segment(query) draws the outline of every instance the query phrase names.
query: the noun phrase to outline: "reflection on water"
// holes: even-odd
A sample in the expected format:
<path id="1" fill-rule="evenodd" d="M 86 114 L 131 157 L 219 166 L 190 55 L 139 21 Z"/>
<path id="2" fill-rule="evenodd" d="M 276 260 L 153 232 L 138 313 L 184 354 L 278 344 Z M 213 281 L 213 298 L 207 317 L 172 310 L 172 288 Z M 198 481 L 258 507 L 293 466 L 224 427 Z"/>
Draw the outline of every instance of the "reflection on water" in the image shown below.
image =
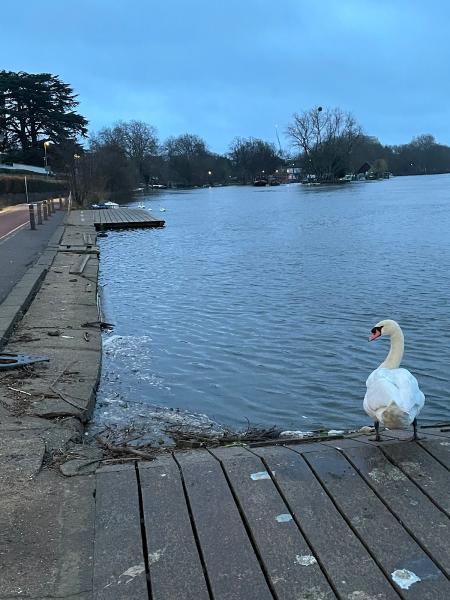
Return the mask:
<path id="1" fill-rule="evenodd" d="M 275 188 L 231 187 L 153 194 L 142 201 L 156 216 L 164 207 L 165 229 L 112 232 L 101 243 L 101 273 L 108 319 L 116 324 L 114 334 L 105 337 L 104 363 L 96 420 L 106 422 L 146 413 L 143 406 L 189 411 L 199 418 L 238 426 L 245 425 L 245 419 L 265 425 L 277 424 L 286 429 L 309 429 L 322 425 L 337 429 L 369 422 L 362 408 L 366 377 L 387 354 L 387 339 L 367 344 L 369 329 L 382 318 L 397 319 L 405 331 L 406 349 L 403 365 L 416 374 L 427 398 L 425 420 L 448 418 L 450 363 L 449 331 L 450 175 L 400 178 L 328 188 L 294 185 Z"/>

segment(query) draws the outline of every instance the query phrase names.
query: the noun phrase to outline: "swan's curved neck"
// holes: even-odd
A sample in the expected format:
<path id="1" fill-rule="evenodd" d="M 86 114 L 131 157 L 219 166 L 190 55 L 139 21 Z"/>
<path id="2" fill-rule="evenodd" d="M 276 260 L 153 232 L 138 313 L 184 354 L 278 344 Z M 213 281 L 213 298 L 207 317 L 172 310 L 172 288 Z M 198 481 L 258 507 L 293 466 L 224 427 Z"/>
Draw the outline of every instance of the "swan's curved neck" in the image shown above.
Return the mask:
<path id="1" fill-rule="evenodd" d="M 391 342 L 390 350 L 384 362 L 379 367 L 384 368 L 394 369 L 400 366 L 404 351 L 404 337 L 402 332 L 400 328 L 392 334 L 390 338 Z"/>

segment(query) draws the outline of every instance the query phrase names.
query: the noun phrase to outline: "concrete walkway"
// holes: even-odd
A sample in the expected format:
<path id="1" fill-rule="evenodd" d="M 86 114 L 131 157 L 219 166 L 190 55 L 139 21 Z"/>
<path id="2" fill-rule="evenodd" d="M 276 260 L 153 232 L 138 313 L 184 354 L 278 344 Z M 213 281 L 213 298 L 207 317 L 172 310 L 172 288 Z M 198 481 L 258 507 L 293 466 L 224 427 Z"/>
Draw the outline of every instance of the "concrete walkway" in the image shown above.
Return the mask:
<path id="1" fill-rule="evenodd" d="M 19 369 L 0 372 L 0 594 L 1 600 L 24 597 L 36 599 L 59 598 L 86 600 L 92 598 L 92 560 L 94 532 L 94 480 L 92 475 L 64 478 L 58 468 L 58 456 L 88 462 L 100 452 L 82 447 L 83 423 L 88 417 L 93 405 L 101 361 L 101 339 L 98 325 L 97 297 L 98 249 L 85 241 L 96 233 L 94 227 L 58 227 L 65 215 L 56 213 L 41 230 L 20 232 L 1 246 L 3 261 L 5 247 L 14 259 L 4 291 L 17 281 L 0 306 L 0 340 L 4 343 L 3 352 L 45 355 L 50 361 Z M 34 262 L 17 282 L 28 261 Z"/>

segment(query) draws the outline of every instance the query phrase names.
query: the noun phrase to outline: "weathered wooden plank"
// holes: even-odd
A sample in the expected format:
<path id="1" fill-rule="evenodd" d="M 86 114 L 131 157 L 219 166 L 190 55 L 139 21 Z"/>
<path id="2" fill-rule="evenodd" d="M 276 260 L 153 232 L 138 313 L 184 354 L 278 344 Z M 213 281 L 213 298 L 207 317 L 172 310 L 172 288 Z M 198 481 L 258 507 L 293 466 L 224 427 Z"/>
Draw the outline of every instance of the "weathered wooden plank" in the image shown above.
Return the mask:
<path id="1" fill-rule="evenodd" d="M 114 209 L 110 209 L 106 212 L 108 212 L 108 217 L 112 223 L 121 222 L 119 223 L 123 222 L 122 213 L 122 209 L 118 208 Z"/>
<path id="2" fill-rule="evenodd" d="M 142 220 L 140 215 L 138 209 L 128 209 L 125 208 L 121 209 L 117 209 L 112 212 L 117 213 L 117 220 L 119 220 L 119 215 L 121 221 L 130 223 L 131 222 L 138 222 Z"/>
<path id="3" fill-rule="evenodd" d="M 173 459 L 160 465 L 151 463 L 141 464 L 139 468 L 144 514 L 152 595 L 152 600 L 209 600 L 209 595 L 189 516 L 178 466 Z"/>
<path id="4" fill-rule="evenodd" d="M 102 209 L 103 217 L 105 220 L 105 222 L 109 224 L 114 222 L 114 218 L 113 215 L 114 209 Z"/>
<path id="5" fill-rule="evenodd" d="M 127 219 L 130 219 L 139 222 L 147 221 L 149 216 L 147 212 L 137 209 L 127 209 L 126 211 L 126 215 Z"/>
<path id="6" fill-rule="evenodd" d="M 310 469 L 304 459 L 308 454 L 301 455 L 286 448 L 258 448 L 255 453 L 261 456 L 277 482 L 282 493 L 308 542 L 321 564 L 339 597 L 346 598 L 374 598 L 385 599 L 398 598 L 398 595 L 358 538 L 343 518 Z"/>
<path id="7" fill-rule="evenodd" d="M 261 460 L 247 451 L 246 454 L 236 452 L 234 448 L 219 448 L 212 451 L 221 462 L 229 479 L 268 575 L 273 589 L 278 600 L 290 600 L 294 598 L 318 598 L 329 599 L 336 597 L 320 568 L 316 558 L 306 542 L 272 480 L 268 475 Z"/>
<path id="8" fill-rule="evenodd" d="M 127 470 L 100 473 L 96 474 L 96 505 L 94 559 L 94 588 L 96 600 L 143 600 L 148 598 L 145 566 L 142 545 L 137 480 L 134 465 Z"/>
<path id="9" fill-rule="evenodd" d="M 353 447 L 358 447 L 365 443 L 361 438 L 345 438 L 343 439 L 335 440 L 331 440 L 324 442 L 321 445 L 323 449 L 329 448 L 336 449 L 348 448 Z M 318 452 L 323 450 L 318 448 Z M 298 451 L 296 447 L 294 451 Z"/>
<path id="10" fill-rule="evenodd" d="M 429 557 L 370 488 L 344 456 L 336 451 L 332 453 L 309 453 L 304 457 L 314 471 L 316 476 L 326 488 L 336 505 L 380 566 L 385 574 L 393 583 L 402 597 L 420 600 L 442 598 L 450 598 L 450 582 Z M 410 572 L 410 585 L 407 590 L 403 589 L 404 581 L 400 576 L 406 570 Z"/>
<path id="11" fill-rule="evenodd" d="M 138 220 L 138 218 L 132 210 L 124 209 L 120 209 L 117 215 L 116 216 L 118 221 L 123 222 L 134 222 Z"/>
<path id="12" fill-rule="evenodd" d="M 382 439 L 387 438 L 398 440 L 409 441 L 413 438 L 413 429 L 412 427 L 408 429 L 391 429 L 383 430 L 380 434 Z"/>
<path id="13" fill-rule="evenodd" d="M 399 430 L 388 430 L 387 432 L 390 438 L 394 439 L 398 441 L 413 441 L 413 431 L 411 427 L 411 429 Z M 445 439 L 446 435 L 442 433 L 437 430 L 430 430 L 426 428 L 418 431 L 418 437 L 423 440 L 428 439 L 435 439 L 436 436 L 441 437 Z"/>
<path id="14" fill-rule="evenodd" d="M 268 600 L 273 598 L 263 573 L 220 465 L 216 459 L 207 452 L 197 451 L 193 453 L 180 453 L 175 456 L 181 467 L 196 528 L 200 542 L 214 600 Z"/>
<path id="15" fill-rule="evenodd" d="M 450 426 L 440 426 L 442 427 L 420 429 L 418 436 L 422 439 L 425 434 L 431 438 L 436 437 L 446 438 L 450 437 Z"/>
<path id="16" fill-rule="evenodd" d="M 321 450 L 326 450 L 326 446 L 319 442 L 297 443 L 293 443 L 291 444 L 287 442 L 282 445 L 293 449 L 301 454 Z"/>
<path id="17" fill-rule="evenodd" d="M 450 577 L 450 546 L 448 542 L 450 535 L 450 522 L 446 515 L 434 505 L 430 499 L 394 465 L 386 459 L 381 450 L 370 446 L 360 448 L 344 449 L 343 453 L 351 462 L 366 481 L 404 526 L 433 558 L 441 569 Z"/>
<path id="18" fill-rule="evenodd" d="M 435 503 L 450 516 L 450 472 L 422 448 L 419 444 L 411 442 L 406 442 L 384 447 L 383 452 L 405 473 L 428 495 L 432 498 Z"/>
<path id="19" fill-rule="evenodd" d="M 97 223 L 103 224 L 104 216 L 104 210 L 95 210 L 94 217 L 94 222 Z"/>
<path id="20" fill-rule="evenodd" d="M 421 446 L 429 453 L 433 456 L 448 469 L 450 469 L 450 440 L 441 439 L 443 440 L 433 439 L 434 440 L 427 439 L 419 442 L 420 446 Z"/>

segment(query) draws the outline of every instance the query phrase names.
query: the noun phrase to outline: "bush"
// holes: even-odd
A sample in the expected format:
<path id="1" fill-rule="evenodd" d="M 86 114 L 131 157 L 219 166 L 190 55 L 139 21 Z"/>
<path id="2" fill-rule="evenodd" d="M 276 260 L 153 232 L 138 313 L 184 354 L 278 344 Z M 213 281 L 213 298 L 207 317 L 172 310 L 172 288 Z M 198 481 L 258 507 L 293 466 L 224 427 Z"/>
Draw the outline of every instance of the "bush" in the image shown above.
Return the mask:
<path id="1" fill-rule="evenodd" d="M 27 185 L 29 193 L 35 193 L 36 192 L 54 194 L 65 192 L 67 192 L 69 186 L 68 182 L 62 179 L 55 179 L 51 177 L 29 176 L 27 174 Z M 25 191 L 24 175 L 13 175 L 0 173 L 0 195 L 13 194 L 23 194 Z"/>

